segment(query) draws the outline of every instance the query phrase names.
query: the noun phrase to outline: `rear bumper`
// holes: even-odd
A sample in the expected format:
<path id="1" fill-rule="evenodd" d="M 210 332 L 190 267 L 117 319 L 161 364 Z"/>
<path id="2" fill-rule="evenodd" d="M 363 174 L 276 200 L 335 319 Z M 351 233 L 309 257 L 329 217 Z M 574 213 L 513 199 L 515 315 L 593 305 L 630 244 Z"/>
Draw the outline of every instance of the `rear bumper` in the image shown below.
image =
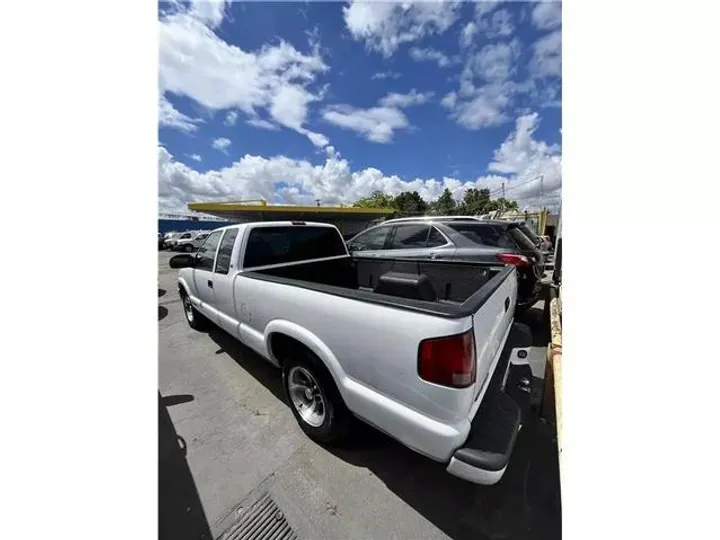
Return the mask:
<path id="1" fill-rule="evenodd" d="M 495 484 L 501 479 L 508 465 L 523 418 L 529 411 L 530 385 L 532 381 L 532 374 L 526 360 L 527 354 L 523 354 L 532 343 L 532 335 L 527 326 L 515 322 L 511 330 L 494 374 L 479 410 L 472 421 L 469 435 L 463 446 L 455 451 L 447 467 L 449 473 L 474 483 L 488 485 Z"/>

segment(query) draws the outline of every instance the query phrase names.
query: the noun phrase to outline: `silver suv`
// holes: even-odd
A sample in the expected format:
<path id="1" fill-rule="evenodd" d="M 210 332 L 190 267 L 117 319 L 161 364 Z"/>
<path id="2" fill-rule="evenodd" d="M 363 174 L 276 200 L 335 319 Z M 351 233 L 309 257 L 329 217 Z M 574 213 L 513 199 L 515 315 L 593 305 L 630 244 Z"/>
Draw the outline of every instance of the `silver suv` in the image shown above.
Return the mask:
<path id="1" fill-rule="evenodd" d="M 517 269 L 519 280 L 518 307 L 522 309 L 535 303 L 539 297 L 544 265 L 543 255 L 536 245 L 523 232 L 519 223 L 511 222 L 483 220 L 471 217 L 461 218 L 454 216 L 446 219 L 441 217 L 423 218 L 406 218 L 387 221 L 363 231 L 347 242 L 348 251 L 356 258 L 401 258 L 491 262 L 514 265 Z"/>

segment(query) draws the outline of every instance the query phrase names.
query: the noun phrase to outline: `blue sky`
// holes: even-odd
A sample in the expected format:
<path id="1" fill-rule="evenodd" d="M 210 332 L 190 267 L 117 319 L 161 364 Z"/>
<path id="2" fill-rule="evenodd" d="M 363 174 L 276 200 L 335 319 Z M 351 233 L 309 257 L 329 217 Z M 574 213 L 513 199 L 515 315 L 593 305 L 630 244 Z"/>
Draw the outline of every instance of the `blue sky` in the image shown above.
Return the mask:
<path id="1" fill-rule="evenodd" d="M 432 200 L 447 186 L 459 200 L 468 187 L 487 187 L 496 193 L 505 182 L 507 196 L 530 208 L 539 204 L 541 174 L 543 201 L 550 207 L 559 203 L 561 153 L 560 4 L 523 2 L 440 3 L 316 2 L 274 3 L 267 2 L 233 3 L 207 0 L 193 3 L 161 3 L 159 18 L 159 73 L 160 95 L 159 159 L 160 207 L 165 210 L 184 210 L 190 201 L 265 197 L 271 202 L 302 204 L 319 197 L 326 204 L 350 203 L 378 188 L 393 194 L 409 188 Z"/>

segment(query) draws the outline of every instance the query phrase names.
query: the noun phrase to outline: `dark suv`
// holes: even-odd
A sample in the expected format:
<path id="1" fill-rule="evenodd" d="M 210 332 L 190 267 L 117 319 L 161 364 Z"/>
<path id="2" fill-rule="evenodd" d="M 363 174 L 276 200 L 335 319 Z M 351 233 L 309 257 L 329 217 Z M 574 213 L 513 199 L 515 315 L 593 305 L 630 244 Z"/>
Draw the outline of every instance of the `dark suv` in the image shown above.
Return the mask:
<path id="1" fill-rule="evenodd" d="M 511 222 L 450 218 L 405 218 L 385 222 L 364 231 L 346 242 L 352 257 L 365 258 L 411 258 L 491 262 L 514 265 L 518 271 L 519 285 L 517 307 L 521 309 L 531 306 L 538 300 L 540 293 L 540 283 L 544 269 L 543 255 L 533 241 L 528 238 L 518 223 Z"/>

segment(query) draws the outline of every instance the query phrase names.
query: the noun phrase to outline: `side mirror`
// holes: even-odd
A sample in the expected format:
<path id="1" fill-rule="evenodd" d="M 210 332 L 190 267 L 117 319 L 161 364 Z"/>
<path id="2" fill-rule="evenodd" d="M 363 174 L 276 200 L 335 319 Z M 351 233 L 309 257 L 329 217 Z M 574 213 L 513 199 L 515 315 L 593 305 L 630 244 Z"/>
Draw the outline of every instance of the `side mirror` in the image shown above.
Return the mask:
<path id="1" fill-rule="evenodd" d="M 180 254 L 171 258 L 169 262 L 169 266 L 176 269 L 194 267 L 195 263 L 195 255 L 191 254 Z"/>

